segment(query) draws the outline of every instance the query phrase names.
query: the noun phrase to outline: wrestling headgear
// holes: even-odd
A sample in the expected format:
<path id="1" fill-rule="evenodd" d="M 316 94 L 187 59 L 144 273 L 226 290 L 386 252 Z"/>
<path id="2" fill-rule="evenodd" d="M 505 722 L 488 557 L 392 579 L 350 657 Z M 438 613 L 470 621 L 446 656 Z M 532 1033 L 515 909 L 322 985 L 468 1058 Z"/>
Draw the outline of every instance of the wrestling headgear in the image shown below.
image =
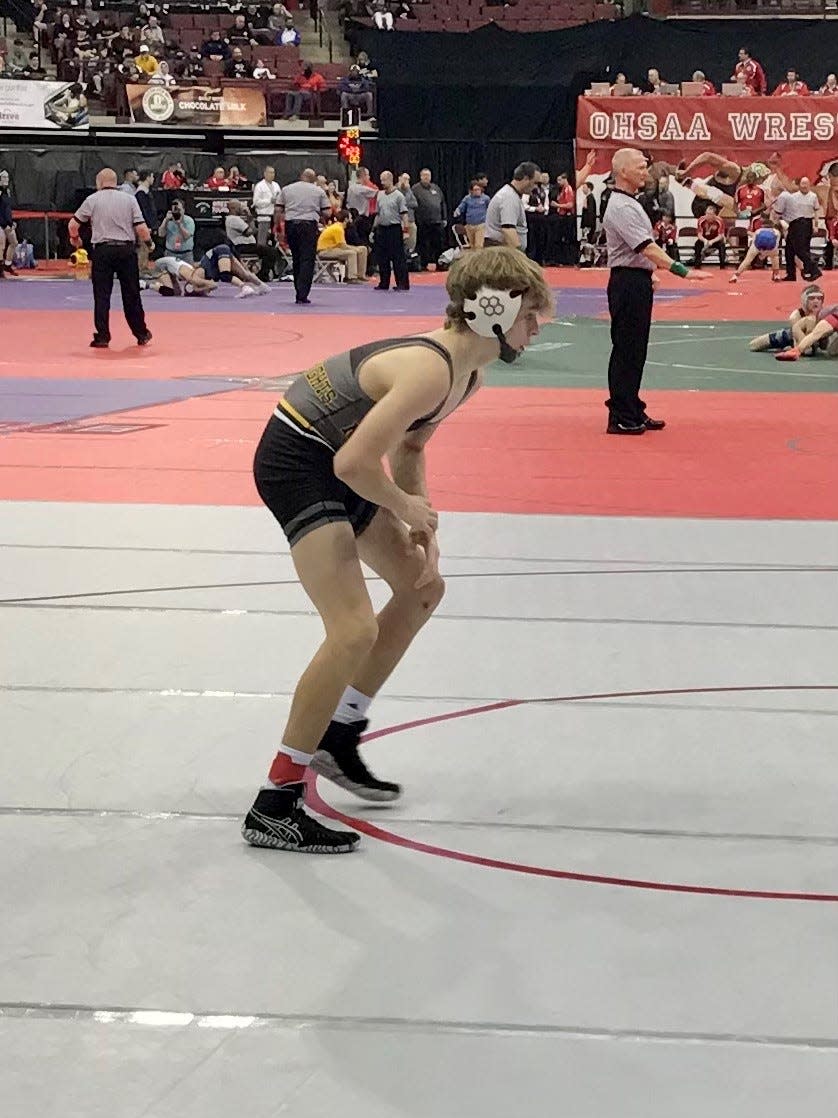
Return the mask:
<path id="1" fill-rule="evenodd" d="M 802 290 L 800 300 L 801 308 L 805 313 L 809 314 L 809 302 L 813 297 L 818 298 L 823 301 L 825 297 L 823 290 L 816 284 L 810 284 Z"/>
<path id="2" fill-rule="evenodd" d="M 464 299 L 463 304 L 464 317 L 469 328 L 482 338 L 496 337 L 500 345 L 500 358 L 507 363 L 513 363 L 519 355 L 520 351 L 513 348 L 507 343 L 505 335 L 514 323 L 521 308 L 524 291 L 500 290 L 484 286 L 479 289 L 474 297 Z"/>

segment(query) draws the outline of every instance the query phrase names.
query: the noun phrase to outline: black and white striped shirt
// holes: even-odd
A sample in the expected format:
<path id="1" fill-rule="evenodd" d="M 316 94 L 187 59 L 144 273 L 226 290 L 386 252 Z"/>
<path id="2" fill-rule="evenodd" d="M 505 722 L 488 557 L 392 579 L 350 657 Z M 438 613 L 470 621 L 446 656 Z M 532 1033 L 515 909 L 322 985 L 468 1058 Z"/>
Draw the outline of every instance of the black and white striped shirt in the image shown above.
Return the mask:
<path id="1" fill-rule="evenodd" d="M 122 242 L 134 244 L 136 239 L 136 227 L 146 223 L 135 197 L 115 187 L 98 190 L 86 198 L 74 215 L 77 223 L 90 222 L 91 228 L 91 241 L 94 246 L 102 242 L 109 241 Z"/>

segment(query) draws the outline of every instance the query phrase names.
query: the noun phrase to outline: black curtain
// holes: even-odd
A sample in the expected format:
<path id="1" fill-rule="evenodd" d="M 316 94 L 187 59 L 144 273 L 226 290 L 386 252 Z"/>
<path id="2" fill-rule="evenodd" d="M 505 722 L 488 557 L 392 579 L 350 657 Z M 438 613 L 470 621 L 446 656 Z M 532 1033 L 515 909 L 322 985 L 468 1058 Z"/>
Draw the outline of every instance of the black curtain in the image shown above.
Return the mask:
<path id="1" fill-rule="evenodd" d="M 378 120 L 381 134 L 387 137 L 497 140 L 518 138 L 568 140 L 574 136 L 576 97 L 594 80 L 611 80 L 622 70 L 636 85 L 644 82 L 648 68 L 656 67 L 667 82 L 689 80 L 694 70 L 700 69 L 718 86 L 732 75 L 739 47 L 746 45 L 765 67 L 771 89 L 784 79 L 788 67 L 796 68 L 811 87 L 817 88 L 835 68 L 838 51 L 838 21 L 769 19 L 765 20 L 661 21 L 640 15 L 612 22 L 603 21 L 561 31 L 538 33 L 510 32 L 491 24 L 470 33 L 404 32 L 388 34 L 351 24 L 349 33 L 354 48 L 367 50 L 379 72 Z"/>

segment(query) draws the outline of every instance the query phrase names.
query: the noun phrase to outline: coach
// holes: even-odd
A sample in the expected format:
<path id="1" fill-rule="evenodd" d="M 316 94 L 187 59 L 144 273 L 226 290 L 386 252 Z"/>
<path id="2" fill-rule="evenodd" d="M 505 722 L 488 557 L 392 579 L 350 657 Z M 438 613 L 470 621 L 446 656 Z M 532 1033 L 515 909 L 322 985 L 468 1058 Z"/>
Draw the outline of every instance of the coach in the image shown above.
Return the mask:
<path id="1" fill-rule="evenodd" d="M 93 288 L 95 334 L 90 344 L 92 348 L 107 348 L 110 341 L 109 315 L 114 276 L 119 280 L 125 318 L 139 345 L 144 346 L 153 338 L 147 327 L 140 294 L 137 243 L 152 245 L 151 235 L 135 197 L 117 188 L 117 175 L 113 169 L 105 168 L 96 176 L 96 192 L 87 197 L 68 223 L 70 242 L 77 247 L 80 243 L 80 225 L 89 221 L 91 228 L 92 258 L 91 276 Z"/>
<path id="2" fill-rule="evenodd" d="M 619 149 L 611 160 L 614 185 L 604 217 L 610 275 L 608 285 L 608 303 L 611 320 L 612 348 L 608 372 L 610 397 L 606 403 L 609 413 L 608 434 L 640 435 L 649 430 L 662 430 L 666 422 L 649 418 L 639 394 L 648 347 L 653 301 L 653 274 L 657 268 L 665 269 L 682 278 L 707 279 L 709 274 L 673 261 L 655 242 L 651 222 L 635 196 L 645 183 L 647 175 L 647 160 L 639 150 Z"/>

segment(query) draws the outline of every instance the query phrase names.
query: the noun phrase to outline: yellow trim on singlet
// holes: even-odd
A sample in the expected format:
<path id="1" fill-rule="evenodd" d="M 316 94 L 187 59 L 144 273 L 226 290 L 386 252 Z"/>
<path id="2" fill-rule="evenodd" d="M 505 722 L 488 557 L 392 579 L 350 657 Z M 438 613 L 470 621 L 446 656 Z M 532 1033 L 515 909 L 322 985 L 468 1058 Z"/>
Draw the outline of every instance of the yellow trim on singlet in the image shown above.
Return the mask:
<path id="1" fill-rule="evenodd" d="M 285 411 L 299 424 L 306 429 L 312 429 L 312 424 L 304 417 L 289 403 L 284 398 L 279 401 L 279 406 Z"/>

